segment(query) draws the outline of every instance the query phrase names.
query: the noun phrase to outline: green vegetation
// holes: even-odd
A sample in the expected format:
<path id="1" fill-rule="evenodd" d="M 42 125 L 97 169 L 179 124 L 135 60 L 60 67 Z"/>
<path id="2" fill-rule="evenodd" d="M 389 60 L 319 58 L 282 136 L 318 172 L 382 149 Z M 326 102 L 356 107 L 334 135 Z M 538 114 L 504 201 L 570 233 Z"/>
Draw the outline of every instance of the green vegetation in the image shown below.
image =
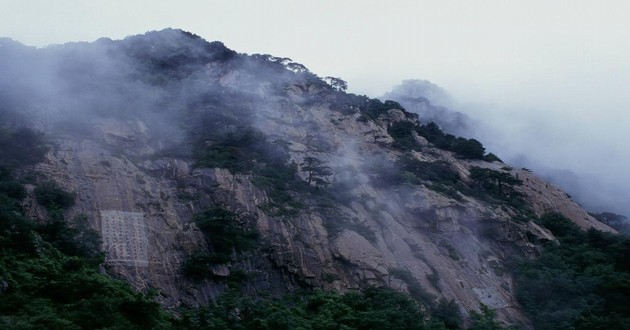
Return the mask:
<path id="1" fill-rule="evenodd" d="M 239 216 L 233 212 L 220 208 L 214 208 L 198 214 L 194 218 L 195 222 L 208 239 L 213 252 L 220 260 L 225 260 L 235 251 L 244 251 L 256 245 L 257 233 L 246 228 L 247 224 L 244 217 Z"/>
<path id="2" fill-rule="evenodd" d="M 193 279 L 213 278 L 214 276 L 210 268 L 211 266 L 225 263 L 232 260 L 237 253 L 246 251 L 256 246 L 258 235 L 256 231 L 248 229 L 247 219 L 223 208 L 214 208 L 198 214 L 194 217 L 194 221 L 206 237 L 208 245 L 210 249 L 209 253 L 198 251 L 191 255 L 185 262 L 183 266 L 183 270 L 184 274 Z"/>
<path id="3" fill-rule="evenodd" d="M 450 167 L 448 163 L 440 161 L 430 162 L 421 161 L 407 155 L 403 155 L 399 159 L 396 164 L 403 172 L 401 179 L 405 182 L 414 184 L 418 184 L 422 181 L 430 181 L 434 183 L 439 183 L 449 185 L 453 185 L 460 181 L 459 175 Z"/>
<path id="4" fill-rule="evenodd" d="M 323 162 L 316 158 L 311 156 L 304 157 L 304 161 L 301 165 L 301 170 L 307 172 L 307 183 L 310 185 L 314 184 L 316 186 L 325 186 L 329 183 L 323 179 L 325 177 L 333 174 L 329 167 L 324 164 Z"/>
<path id="5" fill-rule="evenodd" d="M 630 298 L 630 238 L 594 230 L 582 231 L 572 222 L 560 214 L 552 213 L 541 217 L 539 221 L 559 239 L 559 244 L 552 242 L 545 244 L 544 252 L 536 259 L 529 261 L 521 261 L 515 273 L 515 284 L 519 301 L 528 313 L 536 329 L 630 329 L 630 306 L 627 302 Z"/>
<path id="6" fill-rule="evenodd" d="M 13 130 L 0 128 L 0 166 L 9 168 L 18 167 L 35 164 L 43 160 L 45 154 L 48 150 L 47 146 L 44 142 L 44 138 L 43 134 L 26 128 L 20 128 Z"/>
<path id="7" fill-rule="evenodd" d="M 419 151 L 422 147 L 415 139 L 414 134 L 421 136 L 438 148 L 454 152 L 458 156 L 465 159 L 478 159 L 490 161 L 501 161 L 498 157 L 491 153 L 485 155 L 485 149 L 481 143 L 475 139 L 467 139 L 444 133 L 437 124 L 432 122 L 426 125 L 420 126 L 412 121 L 399 121 L 388 126 L 388 132 L 394 140 L 394 147 L 405 151 L 414 150 Z M 405 112 L 410 119 L 416 118 L 412 115 Z"/>
<path id="8" fill-rule="evenodd" d="M 68 208 L 74 204 L 75 196 L 71 193 L 65 191 L 54 182 L 45 182 L 40 184 L 35 188 L 34 192 L 36 199 L 39 204 L 43 206 L 49 211 L 56 211 Z"/>
<path id="9" fill-rule="evenodd" d="M 443 132 L 437 124 L 432 122 L 430 123 L 416 128 L 417 133 L 431 143 L 432 143 L 438 148 L 455 152 L 459 156 L 466 159 L 484 159 L 485 149 L 481 143 L 474 139 L 467 139 L 449 134 Z M 494 158 L 489 153 L 488 157 Z"/>
<path id="10" fill-rule="evenodd" d="M 604 212 L 600 213 L 588 213 L 592 216 L 599 221 L 615 229 L 619 232 L 627 235 L 630 234 L 630 222 L 627 217 L 622 215 L 609 212 Z"/>
<path id="11" fill-rule="evenodd" d="M 400 268 L 389 269 L 390 274 L 395 277 L 403 281 L 407 286 L 410 295 L 417 301 L 423 305 L 430 309 L 436 306 L 436 297 L 425 290 L 420 284 L 413 276 L 408 270 Z"/>
<path id="12" fill-rule="evenodd" d="M 506 202 L 512 206 L 519 207 L 523 206 L 522 195 L 515 190 L 513 186 L 522 184 L 522 181 L 516 178 L 507 172 L 491 170 L 491 169 L 476 167 L 472 167 L 470 170 L 470 177 L 473 181 L 473 189 L 487 197 Z"/>
<path id="13" fill-rule="evenodd" d="M 393 147 L 403 150 L 419 150 L 422 148 L 418 143 L 414 137 L 414 129 L 418 126 L 414 122 L 408 121 L 400 121 L 390 125 L 387 130 L 389 134 L 394 140 Z"/>
<path id="14" fill-rule="evenodd" d="M 21 129 L 13 132 L 1 130 L 0 138 L 0 328 L 5 329 L 162 329 L 170 324 L 170 317 L 165 314 L 151 296 L 136 292 L 126 282 L 114 280 L 98 270 L 103 258 L 98 234 L 89 228 L 85 216 L 78 216 L 69 223 L 63 218 L 61 211 L 74 203 L 74 196 L 51 182 L 40 183 L 34 191 L 37 202 L 48 209 L 50 218 L 34 221 L 24 217 L 20 201 L 26 197 L 26 192 L 19 179 L 27 175 L 24 166 L 40 161 L 47 149 L 41 135 Z"/>
<path id="15" fill-rule="evenodd" d="M 310 182 L 305 182 L 298 177 L 298 165 L 289 163 L 289 158 L 284 141 L 269 142 L 262 133 L 250 127 L 241 127 L 227 130 L 220 128 L 213 130 L 209 127 L 202 129 L 197 141 L 194 154 L 197 161 L 197 166 L 225 168 L 232 172 L 252 175 L 254 184 L 266 191 L 270 201 L 261 207 L 271 215 L 280 216 L 292 216 L 305 206 L 298 198 L 299 193 L 308 193 L 313 191 L 310 183 L 322 185 L 326 182 L 321 179 L 326 169 L 321 163 L 315 164 L 316 158 L 312 160 L 310 164 L 305 164 L 309 173 Z"/>
<path id="16" fill-rule="evenodd" d="M 23 216 L 19 202 L 25 195 L 17 190 L 14 181 L 11 190 L 0 190 L 0 329 L 130 329 L 163 328 L 169 324 L 169 318 L 150 296 L 136 292 L 125 282 L 115 280 L 100 273 L 98 267 L 102 260 L 98 234 L 87 227 L 85 216 L 76 218 L 70 227 L 58 212 L 56 217 L 37 224 Z M 48 207 L 57 209 L 71 205 L 70 195 L 57 188 L 50 190 L 48 186 L 44 185 L 41 201 Z M 7 176 L 0 179 L 0 186 L 7 186 Z"/>
<path id="17" fill-rule="evenodd" d="M 388 110 L 397 109 L 404 110 L 404 108 L 398 103 L 394 101 L 388 100 L 384 102 L 377 99 L 367 99 L 365 105 L 361 107 L 361 113 L 368 118 L 372 120 L 376 120 L 381 114 L 386 114 Z M 411 114 L 405 111 L 405 113 L 411 115 Z"/>
<path id="18" fill-rule="evenodd" d="M 434 190 L 455 199 L 461 199 L 460 193 L 466 195 L 478 198 L 490 203 L 510 205 L 520 210 L 525 210 L 524 202 L 520 193 L 515 190 L 515 186 L 523 183 L 507 172 L 499 171 L 477 167 L 472 167 L 470 171 L 471 183 L 465 183 L 456 171 L 454 171 L 448 163 L 440 161 L 431 162 L 421 161 L 409 155 L 402 155 L 393 166 L 383 162 L 375 162 L 372 169 L 376 176 L 375 183 L 380 186 L 387 186 L 403 184 L 413 185 L 426 184 Z"/>
<path id="19" fill-rule="evenodd" d="M 472 330 L 499 330 L 504 329 L 500 323 L 496 319 L 496 312 L 485 305 L 481 303 L 481 313 L 474 311 L 471 312 L 472 325 L 467 329 Z"/>
<path id="20" fill-rule="evenodd" d="M 350 219 L 346 217 L 328 217 L 324 219 L 323 224 L 327 231 L 328 237 L 332 239 L 336 237 L 344 230 L 350 230 L 355 232 L 370 242 L 374 244 L 378 241 L 377 240 L 376 233 L 366 223 L 362 222 L 357 218 Z"/>
<path id="21" fill-rule="evenodd" d="M 435 329 L 448 329 L 440 320 L 428 319 L 416 302 L 403 294 L 388 289 L 370 288 L 360 292 L 351 292 L 342 295 L 338 293 L 318 291 L 297 295 L 290 295 L 280 299 L 262 298 L 264 297 L 253 298 L 241 295 L 236 291 L 230 291 L 222 296 L 216 304 L 194 310 L 183 311 L 182 316 L 176 326 L 181 329 L 272 329 L 277 330 L 288 329 L 349 329 L 404 329 L 408 330 Z"/>

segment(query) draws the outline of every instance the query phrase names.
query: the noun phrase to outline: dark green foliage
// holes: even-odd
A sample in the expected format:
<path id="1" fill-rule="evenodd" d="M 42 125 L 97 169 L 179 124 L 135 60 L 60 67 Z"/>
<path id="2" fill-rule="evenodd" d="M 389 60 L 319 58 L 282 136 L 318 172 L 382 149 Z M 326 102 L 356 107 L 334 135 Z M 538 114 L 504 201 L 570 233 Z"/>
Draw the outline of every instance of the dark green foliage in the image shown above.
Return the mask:
<path id="1" fill-rule="evenodd" d="M 397 109 L 401 110 L 406 113 L 406 109 L 399 103 L 395 101 L 389 100 L 387 100 L 383 102 L 384 107 L 388 109 Z"/>
<path id="2" fill-rule="evenodd" d="M 600 213 L 591 213 L 589 214 L 599 221 L 615 229 L 619 232 L 627 235 L 630 234 L 630 222 L 626 216 L 621 215 L 610 212 L 604 212 Z"/>
<path id="3" fill-rule="evenodd" d="M 436 306 L 436 297 L 425 290 L 420 284 L 407 269 L 395 268 L 389 271 L 391 275 L 403 281 L 407 286 L 410 295 L 417 301 L 426 307 L 431 310 Z"/>
<path id="4" fill-rule="evenodd" d="M 363 110 L 362 108 L 362 113 L 369 118 L 373 120 L 376 120 L 380 115 L 385 114 L 388 110 L 392 109 L 385 104 L 379 100 L 377 99 L 369 99 L 367 105 Z"/>
<path id="5" fill-rule="evenodd" d="M 51 219 L 38 225 L 23 216 L 18 201 L 22 194 L 0 192 L 0 328 L 5 329 L 162 329 L 170 325 L 169 319 L 151 297 L 134 291 L 127 284 L 100 273 L 98 267 L 102 259 L 100 252 L 98 235 L 87 227 L 86 219 L 82 217 L 75 219 L 72 226 L 68 226 L 62 217 Z M 10 191 L 16 191 L 14 182 L 6 180 L 10 175 L 1 175 L 0 186 L 6 187 L 9 181 L 13 187 Z M 67 201 L 49 205 L 67 205 Z"/>
<path id="6" fill-rule="evenodd" d="M 325 218 L 323 223 L 327 231 L 328 237 L 333 238 L 337 237 L 343 230 L 350 230 L 355 232 L 370 242 L 374 244 L 378 241 L 375 232 L 368 225 L 363 222 L 361 222 L 358 218 L 350 219 L 346 217 L 331 217 L 329 218 Z"/>
<path id="7" fill-rule="evenodd" d="M 259 132 L 250 128 L 240 128 L 240 129 L 228 132 L 223 135 L 211 137 L 214 139 L 203 141 L 203 146 L 199 147 L 197 152 L 198 166 L 225 168 L 236 173 L 248 172 L 254 169 L 256 161 L 266 158 L 267 145 L 265 137 Z"/>
<path id="8" fill-rule="evenodd" d="M 436 183 L 443 183 L 451 185 L 457 183 L 460 179 L 458 173 L 451 169 L 448 163 L 439 161 L 433 162 L 425 162 L 409 156 L 403 155 L 396 164 L 402 171 L 410 173 L 421 181 L 430 181 Z M 419 182 L 410 182 L 414 184 Z"/>
<path id="9" fill-rule="evenodd" d="M 510 173 L 477 167 L 472 167 L 470 170 L 470 177 L 473 181 L 472 188 L 482 194 L 477 197 L 489 196 L 500 201 L 504 201 L 513 206 L 517 207 L 521 207 L 523 203 L 521 194 L 517 192 L 514 188 L 515 185 L 519 185 L 523 182 L 510 174 Z"/>
<path id="10" fill-rule="evenodd" d="M 0 128 L 0 166 L 21 166 L 35 164 L 43 160 L 45 153 L 49 150 L 44 141 L 43 134 L 26 128 L 19 128 L 16 130 L 9 130 Z"/>
<path id="11" fill-rule="evenodd" d="M 188 257 L 182 266 L 183 273 L 188 277 L 194 280 L 199 280 L 209 278 L 217 278 L 211 269 L 212 266 L 225 263 L 232 260 L 237 253 L 246 251 L 256 246 L 258 236 L 257 232 L 248 228 L 248 224 L 245 218 L 222 208 L 214 208 L 198 214 L 194 217 L 194 221 L 204 234 L 211 252 L 197 251 Z"/>
<path id="12" fill-rule="evenodd" d="M 44 182 L 36 187 L 34 191 L 37 202 L 48 210 L 50 211 L 57 210 L 62 210 L 67 208 L 73 205 L 75 197 L 74 194 L 66 192 L 55 183 L 53 182 Z"/>
<path id="13" fill-rule="evenodd" d="M 182 266 L 182 271 L 185 276 L 194 280 L 200 280 L 208 278 L 213 278 L 214 274 L 211 270 L 211 266 L 218 262 L 209 254 L 205 252 L 200 251 L 196 251 L 191 255 L 187 257 Z"/>
<path id="14" fill-rule="evenodd" d="M 389 187 L 399 185 L 415 185 L 424 184 L 431 189 L 444 195 L 457 200 L 462 200 L 462 194 L 472 195 L 473 191 L 460 178 L 459 174 L 451 168 L 448 163 L 441 161 L 430 162 L 422 161 L 408 155 L 402 155 L 397 162 L 393 164 L 384 159 L 374 161 L 370 166 L 369 171 L 372 175 L 374 184 L 380 187 Z"/>
<path id="15" fill-rule="evenodd" d="M 2 180 L 0 183 L 0 194 L 3 194 L 11 198 L 18 200 L 22 200 L 26 195 L 26 190 L 22 184 L 16 181 L 10 180 Z M 0 172 L 2 171 L 0 168 Z"/>
<path id="16" fill-rule="evenodd" d="M 393 124 L 388 128 L 388 132 L 394 140 L 393 146 L 400 149 L 405 150 L 420 150 L 420 146 L 421 147 L 415 139 L 413 134 L 418 125 L 413 122 L 409 121 L 400 121 Z"/>
<path id="17" fill-rule="evenodd" d="M 38 248 L 40 252 L 36 255 L 26 256 L 17 254 L 5 255 L 0 258 L 0 278 L 6 286 L 0 297 L 0 329 L 94 329 L 101 328 L 134 329 L 159 328 L 168 324 L 167 319 L 156 302 L 143 294 L 134 292 L 125 282 L 115 280 L 99 273 L 94 265 L 78 257 L 68 257 L 49 245 L 43 242 Z"/>
<path id="18" fill-rule="evenodd" d="M 496 320 L 496 312 L 485 305 L 481 303 L 481 313 L 474 311 L 471 312 L 472 325 L 467 329 L 472 330 L 500 330 L 505 328 Z"/>
<path id="19" fill-rule="evenodd" d="M 333 77 L 327 76 L 329 77 L 324 77 L 323 80 L 327 82 L 332 88 L 332 89 L 336 91 L 344 92 L 346 91 L 348 87 L 347 82 L 337 77 Z"/>
<path id="20" fill-rule="evenodd" d="M 453 299 L 449 300 L 441 298 L 431 312 L 431 315 L 433 319 L 441 321 L 447 329 L 459 329 L 463 323 L 463 319 L 458 305 Z"/>
<path id="21" fill-rule="evenodd" d="M 270 202 L 262 206 L 269 214 L 277 216 L 294 215 L 304 206 L 296 197 L 300 193 L 311 191 L 309 184 L 324 185 L 325 181 L 321 178 L 328 174 L 328 168 L 322 164 L 305 165 L 310 174 L 310 182 L 306 183 L 297 176 L 297 164 L 289 164 L 289 158 L 284 140 L 269 142 L 261 132 L 249 127 L 240 127 L 236 129 L 204 130 L 198 140 L 195 153 L 198 166 L 226 168 L 234 173 L 253 174 L 253 182 L 267 192 Z M 216 121 L 211 124 L 217 126 Z"/>
<path id="22" fill-rule="evenodd" d="M 485 155 L 483 159 L 484 160 L 488 162 L 503 162 L 499 157 L 492 153 L 489 153 Z"/>
<path id="23" fill-rule="evenodd" d="M 316 186 L 324 186 L 328 185 L 328 182 L 324 180 L 324 178 L 333 174 L 330 167 L 326 166 L 325 163 L 314 157 L 308 156 L 304 158 L 304 162 L 300 165 L 302 171 L 307 172 L 307 183 L 310 185 L 314 184 Z"/>
<path id="24" fill-rule="evenodd" d="M 204 234 L 208 240 L 212 253 L 209 261 L 216 263 L 221 263 L 229 261 L 233 253 L 247 250 L 255 246 L 257 241 L 257 233 L 247 228 L 247 223 L 243 218 L 232 212 L 221 208 L 214 208 L 198 214 L 194 217 L 194 221 Z"/>
<path id="25" fill-rule="evenodd" d="M 320 330 L 331 329 L 387 329 L 398 330 L 443 329 L 438 322 L 427 322 L 416 302 L 404 295 L 388 289 L 370 288 L 362 292 L 353 292 L 342 295 L 338 293 L 318 291 L 297 296 L 286 296 L 280 299 L 242 297 L 235 291 L 230 291 L 222 296 L 216 304 L 194 310 L 184 310 L 177 326 L 180 329 L 271 329 L 275 330 L 290 329 Z"/>
<path id="26" fill-rule="evenodd" d="M 466 159 L 485 159 L 485 157 L 489 157 L 489 161 L 498 160 L 498 157 L 491 154 L 484 156 L 485 152 L 485 149 L 481 143 L 474 139 L 467 139 L 444 133 L 437 124 L 431 122 L 431 123 L 421 126 L 416 129 L 417 133 L 431 143 L 432 143 L 438 148 L 455 152 L 459 156 Z"/>
<path id="27" fill-rule="evenodd" d="M 553 213 L 541 217 L 540 223 L 550 229 L 559 240 L 560 244 L 548 242 L 541 256 L 534 260 L 521 262 L 515 273 L 515 282 L 518 299 L 530 316 L 536 329 L 630 329 L 630 308 L 627 302 L 630 298 L 630 262 L 627 257 L 630 253 L 630 238 L 594 230 L 582 231 L 572 222 L 559 214 Z"/>
<path id="28" fill-rule="evenodd" d="M 85 216 L 79 216 L 74 218 L 71 226 L 63 219 L 51 219 L 51 221 L 37 225 L 35 229 L 40 236 L 54 247 L 63 253 L 69 256 L 77 256 L 89 260 L 94 260 L 99 262 L 102 257 L 100 249 L 101 241 L 99 233 L 89 227 L 88 221 Z"/>
<path id="29" fill-rule="evenodd" d="M 157 84 L 165 84 L 177 79 L 182 79 L 188 76 L 198 67 L 212 61 L 222 63 L 238 57 L 237 53 L 227 48 L 220 42 L 207 42 L 198 36 L 181 30 L 167 29 L 160 31 L 153 31 L 145 34 L 124 39 L 120 42 L 126 54 L 135 61 L 134 66 L 142 78 Z"/>
<path id="30" fill-rule="evenodd" d="M 579 240 L 583 235 L 578 226 L 574 222 L 562 215 L 558 213 L 548 213 L 540 217 L 539 222 L 541 224 L 552 232 L 556 237 L 566 240 L 568 239 L 573 240 Z"/>
<path id="31" fill-rule="evenodd" d="M 460 137 L 455 140 L 452 146 L 452 151 L 453 151 L 462 157 L 468 159 L 484 159 L 485 149 L 482 144 L 478 141 L 474 139 L 465 139 Z"/>

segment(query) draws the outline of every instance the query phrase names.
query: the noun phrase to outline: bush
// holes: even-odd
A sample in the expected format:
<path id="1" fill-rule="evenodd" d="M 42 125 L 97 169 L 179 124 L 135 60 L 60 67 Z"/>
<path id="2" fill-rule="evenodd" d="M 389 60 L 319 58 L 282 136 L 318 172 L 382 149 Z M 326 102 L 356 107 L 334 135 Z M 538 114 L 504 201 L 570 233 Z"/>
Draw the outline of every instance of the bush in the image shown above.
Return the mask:
<path id="1" fill-rule="evenodd" d="M 65 191 L 61 188 L 54 182 L 45 182 L 36 187 L 34 191 L 36 199 L 39 204 L 43 206 L 50 211 L 53 210 L 62 210 L 71 207 L 74 203 L 75 198 L 74 194 Z"/>
<path id="2" fill-rule="evenodd" d="M 390 135 L 394 140 L 394 147 L 404 150 L 419 150 L 421 147 L 415 139 L 413 135 L 414 131 L 417 126 L 415 123 L 408 121 L 400 121 L 391 125 L 387 130 Z"/>
<path id="3" fill-rule="evenodd" d="M 64 219 L 52 219 L 51 221 L 38 225 L 35 229 L 41 237 L 63 253 L 70 256 L 78 256 L 88 260 L 93 260 L 100 263 L 103 255 L 101 251 L 101 239 L 99 233 L 89 227 L 86 216 L 82 215 L 74 218 L 70 226 Z"/>
<path id="4" fill-rule="evenodd" d="M 14 199 L 21 200 L 26 197 L 26 190 L 23 185 L 16 181 L 9 180 L 11 181 L 0 181 L 0 194 L 4 194 L 9 197 Z"/>
<path id="5" fill-rule="evenodd" d="M 0 165 L 21 166 L 35 164 L 43 160 L 48 148 L 45 144 L 43 134 L 27 128 L 19 128 L 13 131 L 0 128 Z"/>
<path id="6" fill-rule="evenodd" d="M 549 229 L 559 239 L 560 244 L 550 242 L 545 245 L 543 253 L 534 260 L 520 262 L 514 273 L 514 278 L 517 298 L 530 317 L 536 329 L 628 329 L 630 325 L 630 308 L 627 302 L 630 298 L 630 263 L 627 257 L 630 253 L 630 238 L 603 232 L 592 229 L 586 232 L 582 231 L 572 222 L 560 214 L 554 213 L 541 216 L 540 223 Z"/>
<path id="7" fill-rule="evenodd" d="M 481 143 L 474 139 L 470 139 L 458 138 L 454 140 L 451 150 L 458 154 L 460 156 L 466 159 L 484 159 L 485 149 Z"/>
<path id="8" fill-rule="evenodd" d="M 195 269 L 196 264 L 203 263 L 210 263 L 217 264 L 224 263 L 231 260 L 233 253 L 246 251 L 256 246 L 258 235 L 256 231 L 248 229 L 246 221 L 235 213 L 221 208 L 214 208 L 195 215 L 194 221 L 204 234 L 212 253 L 202 259 L 199 255 L 195 255 L 190 266 L 191 270 Z"/>
<path id="9" fill-rule="evenodd" d="M 524 203 L 522 199 L 522 195 L 514 189 L 514 186 L 522 184 L 522 181 L 516 178 L 509 173 L 478 167 L 472 167 L 470 170 L 470 177 L 473 181 L 472 188 L 478 193 L 477 197 L 485 198 L 489 202 L 488 197 L 495 199 L 499 201 L 507 202 L 508 204 L 518 208 L 523 207 Z"/>
<path id="10" fill-rule="evenodd" d="M 346 293 L 342 295 L 336 292 L 317 291 L 304 293 L 298 296 L 288 295 L 278 299 L 260 297 L 254 298 L 244 296 L 233 290 L 220 297 L 216 304 L 206 306 L 196 310 L 189 309 L 181 312 L 182 317 L 176 327 L 182 329 L 351 329 L 366 329 L 419 330 L 426 329 L 427 322 L 417 303 L 405 295 L 389 289 L 381 288 L 369 288 L 363 291 Z M 440 329 L 442 325 L 437 321 L 435 329 Z"/>
<path id="11" fill-rule="evenodd" d="M 428 141 L 434 144 L 438 148 L 454 152 L 459 156 L 466 159 L 485 159 L 485 149 L 481 143 L 475 139 L 467 139 L 444 133 L 438 125 L 432 122 L 428 124 L 416 128 L 417 133 Z M 487 154 L 488 161 L 498 160 L 498 158 L 492 154 Z"/>

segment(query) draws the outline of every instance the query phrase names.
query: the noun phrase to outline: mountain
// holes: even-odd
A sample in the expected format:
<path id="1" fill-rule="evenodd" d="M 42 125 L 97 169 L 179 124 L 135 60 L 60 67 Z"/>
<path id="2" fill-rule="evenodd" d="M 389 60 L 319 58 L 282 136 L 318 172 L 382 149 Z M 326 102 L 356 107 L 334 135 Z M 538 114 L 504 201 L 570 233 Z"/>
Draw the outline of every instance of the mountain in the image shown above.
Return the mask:
<path id="1" fill-rule="evenodd" d="M 425 80 L 405 80 L 399 85 L 395 86 L 392 90 L 383 95 L 381 99 L 397 101 L 402 105 L 410 112 L 418 114 L 420 121 L 426 123 L 433 122 L 439 125 L 441 129 L 448 133 L 458 136 L 473 136 L 475 132 L 472 127 L 474 123 L 473 119 L 460 112 L 451 110 L 455 104 L 448 93 L 437 85 Z"/>
<path id="2" fill-rule="evenodd" d="M 477 140 L 453 136 L 434 123 L 424 122 L 398 103 L 346 93 L 344 82 L 337 78 L 322 79 L 291 59 L 258 54 L 239 54 L 219 42 L 210 42 L 185 31 L 169 29 L 114 41 L 102 38 L 92 43 L 73 43 L 36 49 L 6 39 L 0 40 L 0 125 L 15 154 L 33 159 L 15 168 L 16 177 L 28 178 L 20 205 L 23 216 L 41 224 L 59 218 L 75 229 L 80 218 L 101 237 L 104 262 L 101 272 L 129 282 L 136 290 L 154 292 L 154 298 L 166 309 L 200 305 L 215 300 L 229 287 L 237 286 L 252 296 L 268 293 L 275 297 L 303 289 L 349 291 L 385 286 L 411 295 L 427 310 L 451 300 L 467 320 L 484 305 L 496 311 L 499 321 L 529 327 L 531 323 L 516 299 L 513 276 L 508 270 L 516 258 L 533 258 L 541 253 L 545 242 L 558 242 L 558 238 L 537 219 L 553 211 L 567 218 L 584 230 L 592 228 L 611 233 L 616 231 L 591 216 L 564 192 L 525 169 L 512 168 L 487 151 Z M 14 147 L 18 127 L 41 140 L 40 149 Z M 66 200 L 63 190 L 72 196 L 72 204 Z M 427 98 L 420 103 L 435 108 Z"/>

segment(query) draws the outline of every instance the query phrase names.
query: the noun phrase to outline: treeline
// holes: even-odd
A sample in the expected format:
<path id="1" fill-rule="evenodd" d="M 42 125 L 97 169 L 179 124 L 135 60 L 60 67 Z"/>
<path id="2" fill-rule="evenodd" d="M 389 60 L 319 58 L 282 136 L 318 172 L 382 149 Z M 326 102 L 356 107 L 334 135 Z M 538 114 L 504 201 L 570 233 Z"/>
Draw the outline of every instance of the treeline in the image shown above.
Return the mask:
<path id="1" fill-rule="evenodd" d="M 402 150 L 420 150 L 422 146 L 417 141 L 414 135 L 422 137 L 437 148 L 452 151 L 460 157 L 467 159 L 478 159 L 490 161 L 501 161 L 497 156 L 491 153 L 486 154 L 485 148 L 478 140 L 459 137 L 446 133 L 436 124 L 432 122 L 422 125 L 417 124 L 418 116 L 408 112 L 397 102 L 389 100 L 383 102 L 377 99 L 366 99 L 359 103 L 355 107 L 361 114 L 360 121 L 377 120 L 381 115 L 385 114 L 392 109 L 398 109 L 403 111 L 407 120 L 402 120 L 391 124 L 388 128 L 388 132 L 394 140 L 393 146 Z M 353 96 L 355 97 L 348 96 L 351 100 L 357 101 L 361 100 L 361 97 Z"/>
<path id="2" fill-rule="evenodd" d="M 390 289 L 380 288 L 369 288 L 363 291 L 340 294 L 336 292 L 313 291 L 287 295 L 281 298 L 259 297 L 250 297 L 242 295 L 236 290 L 230 290 L 221 296 L 216 303 L 198 309 L 182 310 L 181 317 L 174 323 L 178 329 L 257 329 L 290 330 L 294 329 L 315 330 L 357 329 L 430 330 L 462 329 L 462 320 L 456 308 L 442 311 L 432 316 L 427 315 L 416 301 L 405 295 Z M 504 328 L 496 321 L 494 311 L 483 306 L 481 313 L 471 312 L 472 321 L 468 329 L 481 330 L 498 330 Z"/>
<path id="3" fill-rule="evenodd" d="M 0 329 L 136 329 L 159 328 L 169 324 L 169 317 L 150 296 L 134 291 L 126 282 L 115 280 L 99 271 L 99 266 L 103 261 L 98 234 L 89 228 L 85 217 L 78 217 L 70 222 L 63 218 L 63 210 L 74 203 L 74 195 L 49 182 L 39 182 L 25 168 L 41 160 L 47 148 L 42 135 L 26 129 L 10 130 L 3 129 L 0 133 L 0 230 Z M 47 210 L 48 218 L 35 220 L 25 218 L 21 204 L 28 195 L 24 183 L 35 185 L 34 196 L 37 202 Z"/>
<path id="4" fill-rule="evenodd" d="M 551 213 L 541 217 L 539 222 L 551 231 L 558 238 L 559 242 L 545 242 L 543 253 L 534 260 L 520 262 L 514 273 L 518 299 L 529 315 L 536 329 L 630 329 L 630 243 L 630 237 L 603 232 L 592 229 L 585 231 L 580 230 L 572 221 L 557 213 Z"/>

